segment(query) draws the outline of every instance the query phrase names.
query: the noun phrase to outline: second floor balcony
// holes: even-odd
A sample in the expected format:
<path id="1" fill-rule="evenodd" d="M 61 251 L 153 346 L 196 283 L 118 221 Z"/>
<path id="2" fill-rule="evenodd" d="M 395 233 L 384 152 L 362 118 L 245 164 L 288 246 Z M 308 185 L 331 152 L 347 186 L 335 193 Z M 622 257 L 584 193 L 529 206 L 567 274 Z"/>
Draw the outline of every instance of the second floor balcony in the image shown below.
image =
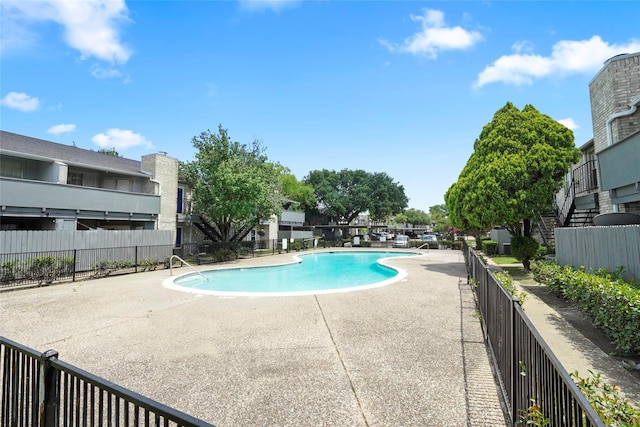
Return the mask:
<path id="1" fill-rule="evenodd" d="M 610 191 L 612 202 L 616 204 L 627 203 L 636 201 L 640 201 L 640 131 L 608 147 L 597 153 L 601 190 L 606 190 Z"/>
<path id="2" fill-rule="evenodd" d="M 10 178 L 0 178 L 0 202 L 3 212 L 34 212 L 38 210 L 44 212 L 48 210 L 74 212 L 86 211 L 112 213 L 121 213 L 131 215 L 141 214 L 146 215 L 156 215 L 160 213 L 160 196 L 154 195 L 71 185 L 39 181 L 14 179 Z"/>
<path id="3" fill-rule="evenodd" d="M 598 184 L 597 163 L 595 160 L 590 160 L 575 166 L 572 170 L 572 178 L 575 195 L 578 196 L 587 194 L 597 192 L 599 188 Z"/>

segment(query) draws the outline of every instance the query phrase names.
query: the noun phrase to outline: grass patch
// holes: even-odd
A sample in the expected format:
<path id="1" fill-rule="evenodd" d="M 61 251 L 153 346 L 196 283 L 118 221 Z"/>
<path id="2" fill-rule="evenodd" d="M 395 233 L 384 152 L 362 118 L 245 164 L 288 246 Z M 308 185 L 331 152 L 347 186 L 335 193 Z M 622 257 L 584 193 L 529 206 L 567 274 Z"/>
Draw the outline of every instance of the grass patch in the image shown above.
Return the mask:
<path id="1" fill-rule="evenodd" d="M 512 264 L 521 263 L 516 258 L 508 256 L 494 256 L 490 258 L 498 265 L 508 264 Z"/>
<path id="2" fill-rule="evenodd" d="M 521 266 L 515 266 L 511 267 L 502 267 L 503 270 L 511 276 L 519 281 L 521 281 L 524 279 L 533 279 L 533 273 L 529 272 L 525 272 Z"/>

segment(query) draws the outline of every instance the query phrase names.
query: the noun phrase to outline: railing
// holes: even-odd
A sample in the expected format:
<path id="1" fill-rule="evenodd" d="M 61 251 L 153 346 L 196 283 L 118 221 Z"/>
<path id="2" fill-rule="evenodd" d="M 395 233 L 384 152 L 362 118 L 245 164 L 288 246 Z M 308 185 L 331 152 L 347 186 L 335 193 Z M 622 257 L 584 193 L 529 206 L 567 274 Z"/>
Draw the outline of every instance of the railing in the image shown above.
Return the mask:
<path id="1" fill-rule="evenodd" d="M 200 427 L 212 425 L 119 386 L 58 359 L 58 353 L 52 350 L 40 353 L 0 336 L 0 383 L 2 387 L 0 391 L 0 426 L 39 426 L 43 427 L 100 426 L 171 426 Z"/>
<path id="2" fill-rule="evenodd" d="M 574 200 L 575 202 L 575 190 L 574 179 L 572 176 L 571 182 L 568 187 L 565 188 L 565 197 L 562 206 L 556 209 L 555 213 L 557 222 L 561 227 L 566 227 L 569 223 L 571 215 L 575 207 Z"/>
<path id="3" fill-rule="evenodd" d="M 537 404 L 551 426 L 580 426 L 585 427 L 596 426 L 601 427 L 605 426 L 586 398 L 537 331 L 524 312 L 517 300 L 507 293 L 476 252 L 464 243 L 463 252 L 469 278 L 474 280 L 484 333 L 491 351 L 500 382 L 504 398 L 508 405 L 511 420 L 515 424 L 533 403 Z"/>
<path id="4" fill-rule="evenodd" d="M 575 195 L 580 195 L 580 194 L 596 192 L 598 189 L 597 168 L 595 160 L 590 160 L 574 168 L 572 172 L 573 182 L 575 189 Z"/>
<path id="5" fill-rule="evenodd" d="M 164 265 L 172 254 L 173 245 L 156 245 L 154 246 L 137 246 L 113 248 L 67 250 L 0 254 L 0 288 L 27 285 L 47 285 L 55 282 L 74 281 L 79 279 L 98 278 L 118 274 L 152 270 L 156 269 L 160 265 Z"/>
<path id="6" fill-rule="evenodd" d="M 552 232 L 547 225 L 545 221 L 543 216 L 540 216 L 540 219 L 537 225 L 541 238 L 542 236 L 543 243 L 545 246 L 549 246 L 551 240 Z"/>
<path id="7" fill-rule="evenodd" d="M 196 269 L 186 261 L 181 258 L 177 255 L 172 255 L 169 260 L 169 263 L 170 275 L 173 275 L 173 260 L 176 259 L 180 261 L 182 263 L 186 265 L 190 268 L 196 273 L 205 279 L 207 279 L 207 277 L 202 273 Z"/>

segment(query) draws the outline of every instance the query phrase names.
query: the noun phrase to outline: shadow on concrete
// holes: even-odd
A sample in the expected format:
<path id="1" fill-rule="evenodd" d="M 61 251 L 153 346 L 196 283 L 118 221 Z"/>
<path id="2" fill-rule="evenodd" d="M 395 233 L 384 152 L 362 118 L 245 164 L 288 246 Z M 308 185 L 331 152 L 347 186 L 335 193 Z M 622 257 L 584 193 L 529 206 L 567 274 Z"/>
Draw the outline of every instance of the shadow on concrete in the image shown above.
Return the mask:
<path id="1" fill-rule="evenodd" d="M 463 262 L 447 263 L 442 263 L 435 261 L 433 263 L 425 264 L 420 264 L 424 269 L 431 272 L 443 274 L 454 277 L 465 277 L 466 279 L 467 274 L 465 266 Z"/>

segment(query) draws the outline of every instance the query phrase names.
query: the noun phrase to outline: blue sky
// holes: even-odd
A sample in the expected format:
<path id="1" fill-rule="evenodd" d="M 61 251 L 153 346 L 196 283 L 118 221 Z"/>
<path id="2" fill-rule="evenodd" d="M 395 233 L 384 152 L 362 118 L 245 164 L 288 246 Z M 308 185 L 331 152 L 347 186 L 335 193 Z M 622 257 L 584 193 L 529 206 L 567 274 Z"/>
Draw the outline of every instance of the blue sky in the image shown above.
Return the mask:
<path id="1" fill-rule="evenodd" d="M 289 168 L 300 180 L 313 169 L 358 169 L 386 173 L 404 187 L 412 208 L 425 210 L 444 201 L 443 194 L 455 181 L 473 151 L 473 142 L 498 109 L 511 100 L 519 109 L 528 103 L 574 130 L 577 147 L 592 138 L 588 84 L 611 55 L 640 51 L 640 3 L 633 1 L 492 1 L 167 1 L 1 1 L 0 79 L 1 129 L 87 149 L 114 148 L 125 157 L 136 159 L 145 154 L 162 150 L 183 162 L 193 159 L 192 137 L 222 124 L 233 139 L 247 144 L 260 139 L 270 160 Z"/>

